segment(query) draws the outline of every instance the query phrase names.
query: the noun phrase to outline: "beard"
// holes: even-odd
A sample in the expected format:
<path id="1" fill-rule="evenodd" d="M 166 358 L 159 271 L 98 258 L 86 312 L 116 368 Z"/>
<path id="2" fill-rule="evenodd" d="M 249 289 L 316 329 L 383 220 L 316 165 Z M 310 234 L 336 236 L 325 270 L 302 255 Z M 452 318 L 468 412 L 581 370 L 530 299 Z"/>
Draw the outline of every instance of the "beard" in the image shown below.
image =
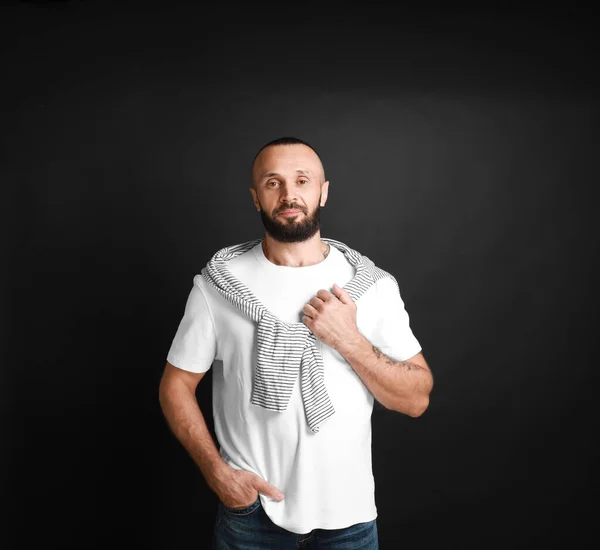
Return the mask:
<path id="1" fill-rule="evenodd" d="M 320 228 L 320 213 L 322 209 L 320 197 L 317 206 L 311 214 L 307 215 L 306 209 L 294 204 L 282 207 L 275 211 L 273 218 L 267 215 L 263 210 L 261 205 L 260 212 L 261 220 L 268 234 L 276 241 L 289 243 L 305 241 L 314 236 Z M 296 221 L 296 218 L 275 217 L 279 213 L 288 208 L 300 210 L 303 214 L 297 214 L 304 217 L 301 221 Z"/>

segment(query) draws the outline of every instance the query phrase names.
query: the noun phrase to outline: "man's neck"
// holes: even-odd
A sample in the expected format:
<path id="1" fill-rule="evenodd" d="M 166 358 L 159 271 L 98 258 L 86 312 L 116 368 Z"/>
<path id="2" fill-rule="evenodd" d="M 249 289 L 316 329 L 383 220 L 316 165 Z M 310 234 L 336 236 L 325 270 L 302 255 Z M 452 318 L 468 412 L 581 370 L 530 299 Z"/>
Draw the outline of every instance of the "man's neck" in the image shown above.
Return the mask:
<path id="1" fill-rule="evenodd" d="M 319 231 L 314 236 L 305 241 L 292 243 L 281 242 L 277 241 L 267 234 L 266 234 L 262 244 L 263 253 L 270 262 L 276 265 L 291 267 L 304 267 L 314 265 L 323 261 L 328 255 L 330 250 L 329 245 L 321 240 Z"/>

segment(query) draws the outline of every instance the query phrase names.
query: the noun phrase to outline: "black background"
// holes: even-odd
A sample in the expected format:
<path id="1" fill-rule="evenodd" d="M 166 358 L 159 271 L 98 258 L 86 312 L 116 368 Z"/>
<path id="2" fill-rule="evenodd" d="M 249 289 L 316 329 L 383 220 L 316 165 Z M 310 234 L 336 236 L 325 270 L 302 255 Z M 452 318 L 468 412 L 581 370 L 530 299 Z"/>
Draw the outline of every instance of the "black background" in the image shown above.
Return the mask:
<path id="1" fill-rule="evenodd" d="M 306 139 L 319 151 L 331 183 L 321 234 L 347 243 L 396 276 L 416 335 L 436 378 L 429 408 L 418 420 L 378 408 L 373 416 L 373 454 L 380 548 L 528 548 L 538 544 L 576 546 L 593 530 L 597 423 L 593 401 L 598 380 L 595 337 L 598 240 L 594 191 L 598 181 L 598 99 L 595 24 L 591 12 L 509 8 L 493 10 L 425 9 L 327 3 L 218 4 L 192 8 L 183 3 L 21 2 L 2 6 L 2 154 L 3 286 L 2 443 L 2 548 L 27 548 L 35 540 L 51 547 L 87 548 L 124 542 L 129 548 L 209 548 L 217 501 L 191 460 L 167 428 L 158 404 L 158 382 L 194 276 L 218 248 L 262 236 L 263 229 L 248 192 L 251 159 L 263 143 L 286 134 Z M 212 429 L 211 374 L 198 387 L 199 402 Z"/>

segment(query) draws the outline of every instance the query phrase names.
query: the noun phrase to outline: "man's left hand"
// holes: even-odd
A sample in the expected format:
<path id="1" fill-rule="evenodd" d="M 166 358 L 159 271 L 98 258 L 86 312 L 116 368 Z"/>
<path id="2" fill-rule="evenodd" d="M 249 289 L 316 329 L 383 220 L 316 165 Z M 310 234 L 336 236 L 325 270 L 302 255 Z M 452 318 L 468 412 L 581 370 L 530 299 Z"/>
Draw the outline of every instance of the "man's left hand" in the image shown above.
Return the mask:
<path id="1" fill-rule="evenodd" d="M 336 284 L 333 284 L 333 293 L 323 289 L 319 290 L 316 295 L 302 309 L 304 315 L 301 320 L 319 340 L 338 351 L 340 347 L 347 344 L 360 337 L 356 322 L 356 305 L 348 293 Z"/>

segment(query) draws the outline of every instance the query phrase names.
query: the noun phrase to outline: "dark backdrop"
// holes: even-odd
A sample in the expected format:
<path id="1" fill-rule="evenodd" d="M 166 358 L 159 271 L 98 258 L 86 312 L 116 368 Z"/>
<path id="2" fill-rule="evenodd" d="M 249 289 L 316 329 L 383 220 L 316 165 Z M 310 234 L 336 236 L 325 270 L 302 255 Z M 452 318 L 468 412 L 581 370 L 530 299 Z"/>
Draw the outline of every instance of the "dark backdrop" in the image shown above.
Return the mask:
<path id="1" fill-rule="evenodd" d="M 264 142 L 284 134 L 304 138 L 320 152 L 331 184 L 321 234 L 348 243 L 397 277 L 412 325 L 436 378 L 429 409 L 419 420 L 378 408 L 373 416 L 373 454 L 381 548 L 523 548 L 550 543 L 574 545 L 591 530 L 592 509 L 582 499 L 592 494 L 597 430 L 593 401 L 598 380 L 594 326 L 598 309 L 592 298 L 598 245 L 593 192 L 598 172 L 598 103 L 593 17 L 581 12 L 427 10 L 298 3 L 264 5 L 260 12 L 226 4 L 189 8 L 177 3 L 21 2 L 2 7 L 2 158 L 3 280 L 2 449 L 3 548 L 29 547 L 34 538 L 51 547 L 87 548 L 124 542 L 129 548 L 209 548 L 217 501 L 191 460 L 166 427 L 158 403 L 157 386 L 194 277 L 216 249 L 263 235 L 249 192 L 251 158 Z M 212 429 L 211 373 L 197 390 L 200 403 Z"/>

